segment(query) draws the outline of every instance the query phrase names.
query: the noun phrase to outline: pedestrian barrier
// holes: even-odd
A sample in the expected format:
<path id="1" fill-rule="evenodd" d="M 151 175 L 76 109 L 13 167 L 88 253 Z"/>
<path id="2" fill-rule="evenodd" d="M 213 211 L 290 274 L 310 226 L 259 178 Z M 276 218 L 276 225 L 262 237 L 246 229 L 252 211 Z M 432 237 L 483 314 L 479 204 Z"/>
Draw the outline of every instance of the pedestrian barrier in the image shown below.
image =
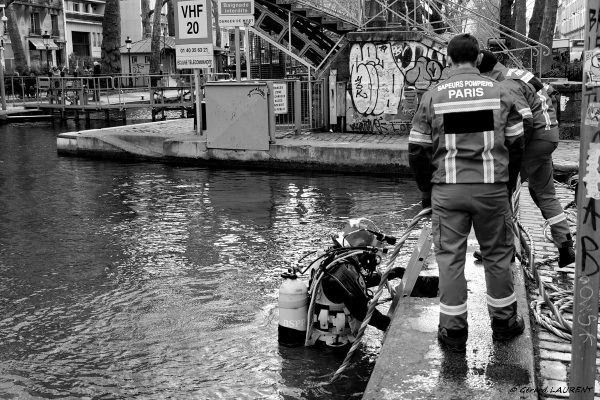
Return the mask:
<path id="1" fill-rule="evenodd" d="M 327 107 L 325 97 L 328 93 L 324 91 L 325 83 L 323 79 L 306 81 L 298 80 L 276 80 L 272 81 L 274 86 L 275 117 L 276 131 L 281 132 L 294 131 L 298 133 L 304 130 L 318 130 L 324 128 L 326 124 L 325 117 L 325 112 Z"/>
<path id="2" fill-rule="evenodd" d="M 184 112 L 192 108 L 195 101 L 194 74 L 119 74 L 121 75 L 48 77 L 44 76 L 10 77 L 5 78 L 6 96 L 7 102 L 15 105 L 60 111 L 141 108 L 150 107 L 154 115 L 169 109 L 178 109 Z M 275 109 L 275 127 L 278 132 L 319 130 L 324 128 L 327 122 L 326 112 L 328 112 L 326 84 L 325 80 L 297 80 L 273 80 L 275 95 L 279 95 Z M 205 82 L 232 82 L 232 75 L 228 73 L 211 73 L 202 75 L 202 89 Z M 196 113 L 192 111 L 188 116 Z"/>

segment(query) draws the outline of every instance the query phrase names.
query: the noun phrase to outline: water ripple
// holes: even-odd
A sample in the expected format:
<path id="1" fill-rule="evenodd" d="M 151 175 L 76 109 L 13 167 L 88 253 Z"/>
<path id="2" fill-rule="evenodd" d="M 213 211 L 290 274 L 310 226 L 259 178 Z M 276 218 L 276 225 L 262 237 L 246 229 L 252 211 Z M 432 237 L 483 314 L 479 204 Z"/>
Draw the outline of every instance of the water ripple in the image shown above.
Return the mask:
<path id="1" fill-rule="evenodd" d="M 0 127 L 0 242 L 0 398 L 14 398 L 273 399 L 360 398 L 378 353 L 382 334 L 370 328 L 355 360 L 340 383 L 326 384 L 328 378 L 340 364 L 344 356 L 312 349 L 279 347 L 277 343 L 277 291 L 280 273 L 291 266 L 306 252 L 329 246 L 331 234 L 342 227 L 346 217 L 368 216 L 387 233 L 399 233 L 416 212 L 406 208 L 418 200 L 413 184 L 387 178 L 177 167 L 156 164 L 105 162 L 55 156 L 55 133 L 63 128 L 40 124 L 17 130 Z"/>

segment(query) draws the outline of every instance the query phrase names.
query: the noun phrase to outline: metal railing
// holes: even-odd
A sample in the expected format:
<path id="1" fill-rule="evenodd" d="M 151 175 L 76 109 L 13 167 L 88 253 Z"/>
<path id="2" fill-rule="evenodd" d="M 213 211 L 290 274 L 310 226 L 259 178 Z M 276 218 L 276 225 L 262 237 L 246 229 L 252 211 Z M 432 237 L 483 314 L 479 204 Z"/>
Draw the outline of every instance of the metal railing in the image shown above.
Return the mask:
<path id="1" fill-rule="evenodd" d="M 43 76 L 17 77 L 6 77 L 4 81 L 6 102 L 14 106 L 32 106 L 57 108 L 61 109 L 78 108 L 124 108 L 139 107 L 144 104 L 153 107 L 158 104 L 167 105 L 172 108 L 181 107 L 188 107 L 192 104 L 193 90 L 193 75 L 186 75 L 178 74 L 176 78 L 170 75 L 147 75 L 137 76 L 139 86 L 129 85 L 132 76 L 123 75 L 111 76 L 50 77 Z"/>
<path id="2" fill-rule="evenodd" d="M 327 122 L 325 115 L 327 98 L 326 100 L 325 80 L 319 80 L 304 81 L 296 80 L 276 80 L 272 82 L 276 85 L 281 84 L 286 85 L 285 109 L 282 107 L 275 107 L 275 123 L 277 132 L 285 132 L 294 131 L 299 132 L 303 130 L 319 130 L 324 128 Z M 284 113 L 277 113 L 277 109 L 287 111 Z"/>
<path id="3" fill-rule="evenodd" d="M 50 108 L 62 110 L 71 109 L 98 109 L 115 108 L 119 109 L 148 107 L 154 109 L 181 109 L 193 107 L 195 100 L 194 74 L 154 75 L 132 75 L 125 74 L 113 76 L 50 77 L 5 77 L 5 90 L 7 103 L 14 105 Z M 286 107 L 283 113 L 275 115 L 276 132 L 316 130 L 323 129 L 328 122 L 327 82 L 324 78 L 318 80 L 273 80 L 274 84 L 284 84 L 286 89 Z M 232 77 L 227 74 L 206 74 L 202 77 L 208 82 L 231 81 Z M 138 79 L 136 87 L 134 78 Z"/>

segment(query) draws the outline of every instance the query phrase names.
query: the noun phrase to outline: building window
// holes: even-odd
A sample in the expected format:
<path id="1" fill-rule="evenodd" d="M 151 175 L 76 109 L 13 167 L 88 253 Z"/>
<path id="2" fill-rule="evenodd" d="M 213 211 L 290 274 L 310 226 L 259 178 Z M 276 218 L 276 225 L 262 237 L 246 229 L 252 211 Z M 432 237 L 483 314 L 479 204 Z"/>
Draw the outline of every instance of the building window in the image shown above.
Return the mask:
<path id="1" fill-rule="evenodd" d="M 87 3 L 83 5 L 83 10 L 85 13 L 89 13 L 89 3 L 88 5 Z"/>
<path id="2" fill-rule="evenodd" d="M 138 62 L 137 57 L 138 56 L 131 56 L 131 61 L 132 63 L 136 63 Z"/>
<path id="3" fill-rule="evenodd" d="M 55 36 L 60 36 L 59 28 L 58 23 L 58 15 L 51 15 L 51 23 L 52 35 Z"/>
<path id="4" fill-rule="evenodd" d="M 73 2 L 73 11 L 78 12 L 80 11 L 80 7 L 79 3 L 75 2 Z"/>
<path id="5" fill-rule="evenodd" d="M 72 40 L 73 52 L 78 56 L 90 56 L 90 34 L 87 32 L 80 32 L 72 31 Z"/>
<path id="6" fill-rule="evenodd" d="M 39 13 L 31 13 L 30 18 L 30 22 L 31 32 L 35 34 L 41 35 L 40 18 L 40 17 Z"/>
<path id="7" fill-rule="evenodd" d="M 150 64 L 151 57 L 149 56 L 145 56 L 145 64 Z"/>
<path id="8" fill-rule="evenodd" d="M 96 37 L 96 33 L 92 33 L 92 43 L 93 47 L 96 47 L 97 46 Z"/>

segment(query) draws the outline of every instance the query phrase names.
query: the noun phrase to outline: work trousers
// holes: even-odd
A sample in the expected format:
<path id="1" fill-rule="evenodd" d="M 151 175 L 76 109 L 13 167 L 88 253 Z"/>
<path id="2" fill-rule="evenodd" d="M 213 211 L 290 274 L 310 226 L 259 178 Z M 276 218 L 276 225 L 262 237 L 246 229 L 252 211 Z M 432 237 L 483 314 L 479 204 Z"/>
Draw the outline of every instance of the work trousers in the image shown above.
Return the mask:
<path id="1" fill-rule="evenodd" d="M 564 242 L 570 240 L 570 228 L 563 209 L 556 197 L 553 174 L 552 153 L 557 148 L 557 143 L 543 140 L 533 140 L 527 144 L 522 161 L 520 173 L 522 180 L 528 179 L 529 183 L 529 191 L 532 198 L 549 224 L 553 240 L 557 247 L 561 247 Z"/>
<path id="2" fill-rule="evenodd" d="M 473 225 L 480 246 L 485 270 L 488 310 L 491 317 L 503 320 L 509 319 L 515 314 L 517 308 L 511 269 L 511 261 L 513 250 L 512 212 L 509 203 L 508 189 L 505 183 L 495 184 L 434 184 L 432 192 L 432 222 L 435 254 L 439 269 L 440 315 L 440 327 L 452 330 L 467 328 L 467 284 L 464 273 L 467 239 Z"/>

